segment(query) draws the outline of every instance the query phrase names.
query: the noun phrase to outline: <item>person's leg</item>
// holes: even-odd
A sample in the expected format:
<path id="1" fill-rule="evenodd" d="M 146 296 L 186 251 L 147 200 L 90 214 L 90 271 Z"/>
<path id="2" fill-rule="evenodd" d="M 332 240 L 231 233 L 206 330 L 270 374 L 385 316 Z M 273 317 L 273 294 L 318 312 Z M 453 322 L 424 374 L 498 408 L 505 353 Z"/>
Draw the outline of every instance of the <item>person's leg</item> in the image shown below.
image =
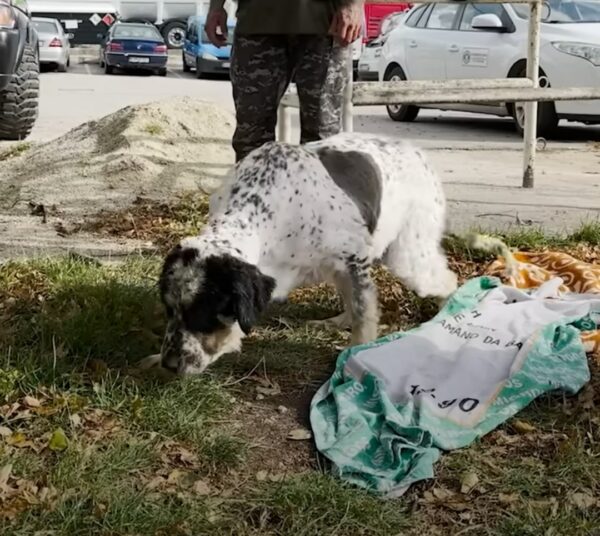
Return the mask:
<path id="1" fill-rule="evenodd" d="M 288 58 L 288 43 L 286 36 L 259 36 L 235 35 L 232 53 L 231 77 L 237 124 L 232 143 L 236 154 L 236 161 L 240 160 L 253 150 L 274 139 L 278 105 L 289 83 L 291 70 Z"/>
<path id="2" fill-rule="evenodd" d="M 292 52 L 295 63 L 295 76 L 300 104 L 301 134 L 301 143 L 320 140 L 338 133 L 341 129 L 341 118 L 344 88 L 348 77 L 348 59 L 350 51 L 349 47 L 342 47 L 336 44 L 330 36 L 300 36 L 296 41 Z"/>

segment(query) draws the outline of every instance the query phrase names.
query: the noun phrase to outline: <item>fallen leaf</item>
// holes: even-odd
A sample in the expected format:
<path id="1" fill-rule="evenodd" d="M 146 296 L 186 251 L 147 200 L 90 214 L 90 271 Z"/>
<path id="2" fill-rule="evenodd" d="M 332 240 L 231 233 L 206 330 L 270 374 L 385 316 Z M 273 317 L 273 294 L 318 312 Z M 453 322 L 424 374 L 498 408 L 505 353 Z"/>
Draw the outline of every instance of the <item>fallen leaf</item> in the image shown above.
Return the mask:
<path id="1" fill-rule="evenodd" d="M 285 476 L 283 473 L 271 473 L 273 474 L 269 474 L 268 479 L 272 482 L 280 482 L 284 480 Z"/>
<path id="2" fill-rule="evenodd" d="M 527 434 L 532 433 L 536 431 L 536 429 L 534 426 L 527 422 L 519 420 L 514 420 L 511 424 L 514 429 L 520 434 Z"/>
<path id="3" fill-rule="evenodd" d="M 586 492 L 582 493 L 571 493 L 568 497 L 569 502 L 580 509 L 580 510 L 585 511 L 595 506 L 598 502 L 596 498 L 591 494 Z"/>
<path id="4" fill-rule="evenodd" d="M 179 480 L 181 480 L 185 474 L 186 473 L 178 469 L 174 469 L 168 476 L 167 479 L 167 483 L 171 484 L 175 484 L 179 482 Z"/>
<path id="5" fill-rule="evenodd" d="M 192 491 L 196 494 L 201 496 L 205 496 L 210 494 L 211 491 L 209 486 L 205 481 L 201 480 L 197 480 L 193 485 L 192 487 Z"/>
<path id="6" fill-rule="evenodd" d="M 73 427 L 77 427 L 81 426 L 82 420 L 79 414 L 73 414 L 69 416 L 69 419 Z"/>
<path id="7" fill-rule="evenodd" d="M 443 501 L 445 501 L 453 497 L 454 493 L 451 491 L 444 488 L 433 488 L 432 491 L 433 496 L 438 500 Z"/>
<path id="8" fill-rule="evenodd" d="M 8 464 L 1 468 L 0 469 L 0 492 L 6 491 L 7 489 L 8 480 L 12 471 L 12 464 Z"/>
<path id="9" fill-rule="evenodd" d="M 23 433 L 19 432 L 14 432 L 11 436 L 6 439 L 6 443 L 11 446 L 14 446 L 19 448 L 27 446 L 31 444 Z"/>
<path id="10" fill-rule="evenodd" d="M 23 400 L 23 403 L 27 406 L 31 408 L 37 408 L 41 406 L 41 402 L 37 399 L 33 397 L 29 396 L 25 396 Z"/>
<path id="11" fill-rule="evenodd" d="M 461 483 L 461 493 L 465 494 L 469 494 L 475 487 L 479 483 L 479 479 L 476 473 L 472 472 L 467 472 L 462 476 Z"/>
<path id="12" fill-rule="evenodd" d="M 167 481 L 162 477 L 158 476 L 153 478 L 146 484 L 146 488 L 149 490 L 154 490 L 159 488 Z"/>
<path id="13" fill-rule="evenodd" d="M 296 429 L 289 432 L 286 439 L 298 441 L 307 440 L 312 439 L 312 433 L 308 430 L 302 428 Z"/>
<path id="14" fill-rule="evenodd" d="M 256 479 L 261 482 L 266 480 L 268 475 L 268 472 L 265 470 L 259 470 L 256 475 Z"/>
<path id="15" fill-rule="evenodd" d="M 498 498 L 499 502 L 503 503 L 504 504 L 511 504 L 519 501 L 519 495 L 515 494 L 509 494 L 499 493 Z"/>
<path id="16" fill-rule="evenodd" d="M 266 396 L 275 396 L 281 394 L 281 390 L 278 384 L 275 383 L 270 386 L 257 386 L 256 389 L 257 393 Z"/>
<path id="17" fill-rule="evenodd" d="M 0 426 L 0 437 L 9 437 L 13 434 L 12 433 L 11 429 L 5 426 Z"/>
<path id="18" fill-rule="evenodd" d="M 56 452 L 60 451 L 64 451 L 68 446 L 68 440 L 64 432 L 60 427 L 53 432 L 48 445 L 49 449 Z"/>

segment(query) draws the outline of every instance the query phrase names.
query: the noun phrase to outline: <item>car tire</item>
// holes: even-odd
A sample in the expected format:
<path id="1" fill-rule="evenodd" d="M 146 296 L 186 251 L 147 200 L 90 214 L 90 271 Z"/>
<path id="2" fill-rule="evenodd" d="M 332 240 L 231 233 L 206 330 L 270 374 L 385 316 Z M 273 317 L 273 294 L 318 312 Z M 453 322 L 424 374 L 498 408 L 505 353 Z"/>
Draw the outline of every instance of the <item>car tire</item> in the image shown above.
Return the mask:
<path id="1" fill-rule="evenodd" d="M 182 55 L 183 71 L 185 73 L 189 73 L 191 70 L 190 66 L 188 65 L 186 61 L 185 55 L 182 51 Z"/>
<path id="2" fill-rule="evenodd" d="M 186 31 L 186 24 L 182 22 L 178 21 L 174 21 L 167 24 L 162 28 L 161 33 L 169 49 L 178 49 L 182 48 L 184 42 Z"/>
<path id="3" fill-rule="evenodd" d="M 109 75 L 114 73 L 114 67 L 110 65 L 105 61 L 104 62 L 104 68 L 105 74 Z"/>
<path id="4" fill-rule="evenodd" d="M 196 78 L 198 79 L 202 79 L 204 76 L 203 72 L 200 66 L 200 62 L 199 59 L 196 59 Z"/>
<path id="5" fill-rule="evenodd" d="M 419 114 L 420 108 L 413 105 L 387 105 L 386 109 L 389 116 L 392 120 L 400 122 L 411 122 L 415 120 Z M 407 79 L 405 74 L 401 67 L 395 67 L 390 71 L 388 72 L 384 78 L 385 81 L 403 81 Z"/>
<path id="6" fill-rule="evenodd" d="M 157 74 L 162 77 L 166 77 L 167 75 L 167 68 L 161 68 L 163 69 L 159 69 Z"/>
<path id="7" fill-rule="evenodd" d="M 38 113 L 39 85 L 39 60 L 36 49 L 28 43 L 24 49 L 22 60 L 17 71 L 6 88 L 0 92 L 0 140 L 20 140 L 26 138 L 30 133 L 35 123 Z"/>
<path id="8" fill-rule="evenodd" d="M 58 64 L 57 67 L 57 72 L 58 72 L 62 73 L 67 72 L 67 64 Z"/>
<path id="9" fill-rule="evenodd" d="M 559 120 L 554 102 L 538 102 L 538 112 L 536 136 L 540 137 L 549 138 L 553 137 L 556 133 L 558 126 Z M 523 136 L 525 125 L 524 103 L 509 104 L 509 111 L 514 121 L 515 127 L 518 133 Z M 515 77 L 526 77 L 526 69 L 522 67 L 515 75 Z M 546 77 L 544 72 L 540 70 L 540 77 Z M 548 81 L 548 88 L 550 86 Z"/>

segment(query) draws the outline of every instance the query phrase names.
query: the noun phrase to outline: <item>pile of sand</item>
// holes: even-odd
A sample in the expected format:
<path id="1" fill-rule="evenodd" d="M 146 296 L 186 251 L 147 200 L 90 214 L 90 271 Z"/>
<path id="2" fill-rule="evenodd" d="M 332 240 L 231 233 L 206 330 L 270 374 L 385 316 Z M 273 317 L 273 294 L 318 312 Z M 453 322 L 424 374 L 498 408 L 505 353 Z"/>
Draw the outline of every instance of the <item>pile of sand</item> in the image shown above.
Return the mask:
<path id="1" fill-rule="evenodd" d="M 102 119 L 83 124 L 56 140 L 34 146 L 17 157 L 6 160 L 0 165 L 0 212 L 6 215 L 30 215 L 31 203 L 45 206 L 49 213 L 68 219 L 75 219 L 104 210 L 120 209 L 128 206 L 138 197 L 165 202 L 182 192 L 199 190 L 212 191 L 234 163 L 234 154 L 230 143 L 236 121 L 231 114 L 210 103 L 188 98 L 179 98 L 156 103 L 127 107 Z"/>

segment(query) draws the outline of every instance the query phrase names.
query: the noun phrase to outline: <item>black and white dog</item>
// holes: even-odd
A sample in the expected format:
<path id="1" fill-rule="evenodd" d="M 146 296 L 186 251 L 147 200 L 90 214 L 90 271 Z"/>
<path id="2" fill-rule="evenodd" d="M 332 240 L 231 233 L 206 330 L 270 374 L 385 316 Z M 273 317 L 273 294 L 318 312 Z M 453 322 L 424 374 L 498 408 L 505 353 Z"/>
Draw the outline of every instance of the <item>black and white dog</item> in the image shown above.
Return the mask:
<path id="1" fill-rule="evenodd" d="M 445 225 L 445 198 L 438 178 L 419 151 L 405 143 L 368 135 L 342 134 L 323 141 L 297 146 L 271 142 L 253 152 L 237 165 L 233 174 L 210 199 L 210 221 L 200 236 L 184 239 L 166 258 L 160 280 L 160 291 L 168 317 L 168 326 L 161 352 L 161 365 L 178 373 L 199 373 L 225 353 L 240 351 L 242 338 L 248 334 L 271 299 L 284 298 L 296 287 L 309 283 L 326 281 L 334 284 L 344 300 L 345 312 L 331 320 L 335 325 L 352 327 L 352 344 L 364 343 L 377 338 L 378 318 L 377 293 L 369 274 L 373 261 L 380 260 L 410 288 L 422 297 L 447 298 L 457 287 L 456 275 L 449 270 L 440 243 Z"/>

